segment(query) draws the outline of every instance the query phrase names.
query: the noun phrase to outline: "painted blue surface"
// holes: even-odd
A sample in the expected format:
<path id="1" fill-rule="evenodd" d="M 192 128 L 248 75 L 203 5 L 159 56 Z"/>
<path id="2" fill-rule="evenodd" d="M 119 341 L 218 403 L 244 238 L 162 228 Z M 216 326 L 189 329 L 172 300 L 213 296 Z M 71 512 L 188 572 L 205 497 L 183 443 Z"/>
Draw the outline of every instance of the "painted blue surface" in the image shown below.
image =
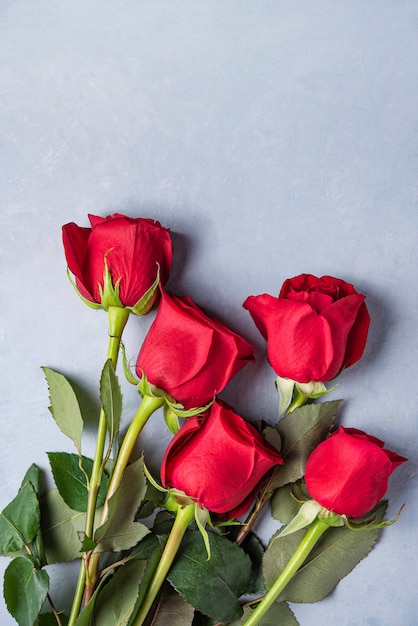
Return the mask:
<path id="1" fill-rule="evenodd" d="M 222 395 L 245 417 L 274 419 L 278 400 L 262 340 L 241 304 L 248 294 L 277 293 L 284 279 L 302 272 L 336 275 L 354 284 L 366 296 L 373 323 L 364 359 L 342 376 L 333 397 L 344 397 L 343 424 L 366 429 L 412 460 L 394 473 L 389 492 L 392 516 L 405 501 L 406 507 L 398 523 L 386 531 L 370 556 L 322 603 L 292 607 L 302 626 L 338 621 L 341 626 L 413 626 L 418 609 L 416 560 L 418 504 L 416 485 L 418 446 L 417 156 L 418 152 L 418 4 L 412 0 L 223 1 L 77 0 L 14 0 L 0 4 L 0 354 L 1 510 L 14 495 L 29 463 L 34 462 L 47 471 L 46 451 L 73 450 L 49 417 L 47 392 L 39 366 L 47 365 L 70 375 L 93 393 L 106 349 L 106 315 L 89 310 L 78 300 L 68 282 L 60 238 L 61 224 L 71 221 L 87 226 L 86 213 L 104 215 L 117 211 L 133 216 L 154 217 L 173 230 L 175 258 L 170 287 L 179 294 L 187 294 L 255 344 L 259 361 L 241 372 Z M 155 470 L 168 437 L 158 417 L 148 424 L 142 441 L 151 465 Z M 150 321 L 131 319 L 125 336 L 129 354 L 134 358 Z M 68 572 L 58 568 L 53 594 L 58 606 L 68 592 Z M 127 416 L 136 408 L 136 392 L 124 385 Z M 0 599 L 0 624 L 13 624 Z M 266 539 L 274 528 L 264 519 L 259 531 Z M 84 453 L 92 454 L 93 428 Z"/>

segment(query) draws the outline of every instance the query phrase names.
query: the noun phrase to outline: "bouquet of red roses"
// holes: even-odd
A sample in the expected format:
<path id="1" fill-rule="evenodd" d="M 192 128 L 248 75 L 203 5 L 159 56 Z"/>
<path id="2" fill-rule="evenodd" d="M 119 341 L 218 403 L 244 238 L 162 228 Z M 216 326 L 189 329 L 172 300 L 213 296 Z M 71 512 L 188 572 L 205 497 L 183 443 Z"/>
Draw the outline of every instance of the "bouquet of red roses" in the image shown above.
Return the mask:
<path id="1" fill-rule="evenodd" d="M 89 229 L 71 223 L 63 226 L 63 241 L 71 281 L 80 298 L 91 307 L 108 312 L 108 352 L 98 383 L 100 401 L 94 458 L 83 455 L 84 410 L 75 390 L 61 373 L 43 367 L 49 390 L 51 415 L 62 432 L 74 442 L 75 453 L 51 452 L 47 454 L 57 489 L 41 494 L 39 468 L 32 464 L 23 479 L 20 490 L 0 516 L 0 554 L 12 557 L 4 577 L 4 596 L 10 613 L 20 626 L 139 626 L 143 624 L 183 626 L 298 624 L 287 602 L 319 602 L 372 549 L 382 528 L 396 521 L 385 521 L 385 495 L 391 473 L 407 459 L 385 448 L 382 440 L 359 430 L 336 424 L 340 400 L 324 400 L 332 389 L 325 386 L 362 357 L 370 321 L 364 297 L 342 279 L 304 274 L 285 281 L 277 298 L 266 294 L 248 297 L 244 304 L 267 343 L 268 361 L 276 373 L 280 401 L 276 425 L 247 421 L 217 397 L 234 375 L 254 359 L 253 348 L 244 338 L 204 312 L 191 299 L 165 290 L 173 257 L 169 230 L 152 220 L 115 215 L 105 218 L 91 216 Z M 159 476 L 151 475 L 145 454 L 134 460 L 134 449 L 143 427 L 157 410 L 162 410 L 172 437 L 163 457 Z M 48 565 L 79 559 L 79 567 L 71 607 L 56 606 L 50 594 Z M 126 359 L 122 336 L 130 315 L 144 315 L 157 307 L 157 312 L 132 368 Z M 139 396 L 137 414 L 125 417 L 127 431 L 120 437 L 123 410 L 121 389 L 116 371 L 119 357 L 127 380 L 137 386 Z M 266 547 L 256 535 L 256 519 L 268 503 L 278 529 Z"/>

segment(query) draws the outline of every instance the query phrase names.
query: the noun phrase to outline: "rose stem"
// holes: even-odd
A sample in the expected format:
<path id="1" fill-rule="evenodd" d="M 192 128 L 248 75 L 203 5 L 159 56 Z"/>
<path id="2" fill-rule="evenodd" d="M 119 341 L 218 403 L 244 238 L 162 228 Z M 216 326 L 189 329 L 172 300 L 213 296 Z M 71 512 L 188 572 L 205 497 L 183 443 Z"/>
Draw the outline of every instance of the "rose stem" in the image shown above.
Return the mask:
<path id="1" fill-rule="evenodd" d="M 275 582 L 254 610 L 249 618 L 244 622 L 243 626 L 256 626 L 279 595 L 301 567 L 312 550 L 322 535 L 329 527 L 329 523 L 319 518 L 317 518 L 309 527 L 298 547 L 285 567 Z"/>
<path id="2" fill-rule="evenodd" d="M 184 535 L 195 514 L 195 503 L 178 507 L 175 520 L 160 560 L 146 594 L 143 602 L 136 617 L 131 623 L 131 626 L 142 626 L 147 615 L 152 606 L 167 575 L 177 553 Z"/>
<path id="3" fill-rule="evenodd" d="M 103 524 L 107 517 L 109 501 L 116 491 L 122 479 L 123 473 L 128 463 L 138 437 L 149 417 L 159 408 L 164 404 L 164 398 L 160 397 L 156 397 L 144 396 L 136 414 L 131 423 L 126 433 L 120 448 L 108 488 L 99 525 Z M 98 577 L 99 553 L 93 552 L 89 560 L 87 576 L 87 583 L 86 604 L 90 598 Z"/>
<path id="4" fill-rule="evenodd" d="M 102 465 L 106 434 L 106 421 L 103 409 L 101 407 L 99 419 L 96 442 L 96 447 L 92 471 L 89 483 L 85 530 L 86 537 L 91 537 L 93 532 L 94 520 L 97 498 L 103 470 Z M 129 316 L 129 310 L 121 307 L 108 306 L 108 313 L 109 335 L 107 359 L 111 359 L 113 367 L 116 369 L 121 338 L 124 329 Z M 85 569 L 84 556 L 81 564 L 72 607 L 68 623 L 68 626 L 73 626 L 80 609 L 84 592 L 86 573 Z"/>
<path id="5" fill-rule="evenodd" d="M 273 492 L 268 490 L 271 482 L 271 477 L 270 477 L 263 488 L 263 489 L 253 508 L 244 523 L 241 527 L 239 531 L 235 540 L 235 543 L 240 546 L 244 541 L 248 535 L 250 533 L 257 518 L 265 504 L 272 498 Z"/>

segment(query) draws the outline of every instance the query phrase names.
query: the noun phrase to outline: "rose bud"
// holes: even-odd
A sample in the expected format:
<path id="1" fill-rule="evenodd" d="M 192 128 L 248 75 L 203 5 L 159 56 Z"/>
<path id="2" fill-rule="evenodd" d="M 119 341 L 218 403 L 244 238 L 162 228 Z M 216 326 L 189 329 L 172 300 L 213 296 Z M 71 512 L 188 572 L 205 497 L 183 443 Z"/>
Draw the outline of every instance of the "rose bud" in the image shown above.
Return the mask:
<path id="1" fill-rule="evenodd" d="M 141 377 L 143 371 L 148 381 L 171 396 L 177 402 L 187 408 L 203 406 L 214 398 L 214 395 L 220 393 L 235 374 L 245 365 L 254 359 L 252 346 L 239 335 L 235 333 L 218 321 L 209 317 L 188 297 L 179 297 L 162 290 L 161 300 L 156 317 L 150 328 L 139 353 L 136 365 L 137 374 Z"/>
<path id="2" fill-rule="evenodd" d="M 185 423 L 171 441 L 165 453 L 161 468 L 161 478 L 163 486 L 180 490 L 211 512 L 236 518 L 247 510 L 262 484 L 265 475 L 275 466 L 284 462 L 277 450 L 265 442 L 255 427 L 246 421 L 225 404 L 215 401 L 208 412 L 201 419 L 193 418 Z"/>
<path id="3" fill-rule="evenodd" d="M 338 514 L 354 518 L 360 518 L 371 510 L 381 499 L 387 491 L 389 477 L 396 467 L 408 460 L 389 450 L 383 448 L 384 442 L 359 430 L 352 428 L 345 428 L 341 427 L 316 447 L 308 458 L 305 474 L 306 487 L 310 496 L 325 508 Z"/>
<path id="4" fill-rule="evenodd" d="M 111 306 L 125 307 L 138 314 L 147 313 L 156 303 L 159 297 L 158 282 L 164 284 L 168 279 L 172 256 L 172 245 L 168 229 L 162 227 L 159 222 L 143 218 L 131 218 L 118 214 L 105 218 L 89 215 L 91 228 L 83 228 L 72 222 L 63 226 L 63 242 L 69 270 L 74 274 L 76 287 L 81 297 L 95 308 L 107 308 Z"/>
<path id="5" fill-rule="evenodd" d="M 350 366 L 360 359 L 365 347 L 370 320 L 365 302 L 365 296 L 357 293 L 353 286 L 340 279 L 327 276 L 319 278 L 305 273 L 284 282 L 278 298 L 266 294 L 247 298 L 243 305 L 250 313 L 258 329 L 267 341 L 267 349 L 269 362 L 279 377 L 303 383 L 328 381 L 335 377 L 342 369 Z"/>

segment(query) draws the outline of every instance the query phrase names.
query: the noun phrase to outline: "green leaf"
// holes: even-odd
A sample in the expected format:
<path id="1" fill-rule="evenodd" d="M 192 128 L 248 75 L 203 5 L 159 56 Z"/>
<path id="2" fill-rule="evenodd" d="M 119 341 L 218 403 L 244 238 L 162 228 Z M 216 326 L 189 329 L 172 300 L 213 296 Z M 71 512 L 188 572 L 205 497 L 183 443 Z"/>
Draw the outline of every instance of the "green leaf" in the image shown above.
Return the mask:
<path id="1" fill-rule="evenodd" d="M 159 601 L 157 609 L 153 617 L 152 626 L 191 626 L 193 621 L 195 609 L 189 604 L 179 595 L 175 591 L 170 585 L 164 585 Z"/>
<path id="2" fill-rule="evenodd" d="M 379 535 L 380 529 L 353 531 L 343 526 L 329 528 L 312 551 L 305 563 L 280 595 L 279 599 L 294 602 L 316 602 L 321 600 L 329 594 L 343 577 L 347 575 L 372 549 Z M 267 588 L 271 587 L 297 548 L 306 531 L 302 530 L 290 535 L 273 537 L 266 551 L 263 561 L 264 580 Z M 379 516 L 383 517 L 386 506 L 382 504 Z"/>
<path id="3" fill-rule="evenodd" d="M 160 508 L 166 498 L 166 493 L 161 491 L 160 489 L 156 489 L 152 483 L 148 482 L 147 484 L 147 488 L 146 492 L 145 499 L 151 502 L 154 506 L 154 508 Z"/>
<path id="4" fill-rule="evenodd" d="M 297 409 L 282 419 L 276 427 L 282 438 L 282 454 L 286 457 L 287 461 L 291 460 L 291 456 L 299 449 L 309 449 L 309 453 L 320 442 L 327 437 L 336 415 L 339 406 L 343 400 L 332 401 L 306 405 Z"/>
<path id="5" fill-rule="evenodd" d="M 96 542 L 88 537 L 85 533 L 86 532 L 79 532 L 78 535 L 81 542 L 81 551 L 84 552 L 88 552 L 92 550 L 96 547 Z"/>
<path id="6" fill-rule="evenodd" d="M 5 555 L 20 550 L 35 538 L 40 526 L 40 511 L 38 499 L 31 482 L 25 482 L 14 499 L 5 508 L 0 515 L 0 554 Z"/>
<path id="7" fill-rule="evenodd" d="M 266 613 L 257 623 L 258 626 L 298 626 L 299 623 L 288 605 L 284 602 L 276 602 L 270 607 Z M 251 615 L 253 611 L 250 606 L 244 607 L 244 614 L 241 620 L 233 622 L 230 626 L 243 626 L 245 622 Z"/>
<path id="8" fill-rule="evenodd" d="M 155 545 L 151 552 L 147 550 L 153 546 L 147 545 L 146 549 L 141 551 L 140 558 L 145 554 L 147 555 L 147 559 L 145 569 L 142 577 L 134 612 L 136 614 L 138 613 L 139 609 L 143 602 L 149 587 L 153 579 L 160 561 L 163 550 L 159 540 L 154 535 L 148 535 L 145 539 L 141 541 L 139 545 L 148 544 L 150 537 L 154 539 L 150 542 Z M 135 556 L 137 548 L 130 554 L 130 557 Z M 155 539 L 157 539 L 157 543 L 153 543 Z"/>
<path id="9" fill-rule="evenodd" d="M 285 485 L 275 491 L 271 501 L 271 513 L 273 518 L 285 524 L 289 523 L 296 515 L 300 507 L 300 502 L 298 502 L 292 494 L 292 485 Z"/>
<path id="10" fill-rule="evenodd" d="M 237 599 L 248 590 L 251 576 L 251 561 L 241 548 L 221 536 L 211 532 L 209 536 L 211 551 L 211 557 L 208 561 L 206 549 L 199 531 L 189 530 L 186 534 L 181 545 L 178 555 L 168 575 L 168 579 L 177 591 L 193 606 L 203 613 L 220 621 L 231 621 L 242 616 L 242 607 Z"/>
<path id="11" fill-rule="evenodd" d="M 263 556 L 264 554 L 264 547 L 258 537 L 254 533 L 250 533 L 246 538 L 242 546 L 244 550 L 250 558 L 252 563 L 252 573 L 248 593 L 261 593 L 265 591 L 261 570 Z"/>
<path id="12" fill-rule="evenodd" d="M 78 455 L 62 452 L 49 452 L 48 455 L 54 479 L 61 496 L 67 505 L 73 510 L 84 512 L 87 510 L 87 500 L 88 496 L 86 476 L 85 473 L 90 477 L 93 466 L 93 461 L 86 457 L 82 456 L 81 459 L 84 472 L 80 469 L 80 458 Z M 108 476 L 103 472 L 102 480 L 98 495 L 96 508 L 102 506 L 104 500 L 106 495 L 108 483 Z"/>
<path id="13" fill-rule="evenodd" d="M 41 524 L 47 562 L 50 564 L 70 561 L 80 557 L 81 543 L 79 536 L 85 529 L 86 513 L 75 511 L 68 507 L 57 490 L 55 489 L 46 493 L 41 499 Z M 97 509 L 95 518 L 97 522 L 100 516 L 100 509 Z"/>
<path id="14" fill-rule="evenodd" d="M 126 626 L 128 622 L 136 603 L 140 585 L 146 565 L 145 561 L 131 561 L 118 569 L 110 581 L 99 595 L 95 603 L 94 618 L 94 626 Z"/>
<path id="15" fill-rule="evenodd" d="M 48 574 L 44 571 L 35 569 L 33 560 L 27 556 L 19 556 L 12 561 L 6 570 L 4 577 L 4 595 L 8 610 L 20 626 L 33 626 L 33 625 L 46 598 L 49 587 L 49 579 Z"/>
<path id="16" fill-rule="evenodd" d="M 35 464 L 31 464 L 22 481 L 22 488 L 27 483 L 31 484 L 39 501 L 41 487 L 41 471 Z M 39 561 L 42 565 L 46 565 L 46 561 L 43 543 L 42 533 L 41 533 L 40 526 L 37 533 L 30 543 L 31 554 L 39 559 Z"/>
<path id="17" fill-rule="evenodd" d="M 295 410 L 280 420 L 276 427 L 282 442 L 281 454 L 285 461 L 284 465 L 278 466 L 275 471 L 271 480 L 270 488 L 275 489 L 302 478 L 304 474 L 307 459 L 315 447 L 326 438 L 335 418 L 337 410 L 341 400 L 306 405 Z"/>
<path id="18" fill-rule="evenodd" d="M 120 386 L 111 359 L 108 359 L 103 368 L 100 381 L 100 396 L 102 405 L 111 442 L 113 442 L 118 435 L 122 411 L 122 396 Z"/>
<path id="19" fill-rule="evenodd" d="M 68 437 L 73 440 L 77 450 L 81 452 L 81 440 L 83 429 L 83 421 L 77 397 L 71 385 L 63 375 L 47 367 L 42 367 L 49 387 L 50 406 L 49 409 L 57 424 L 61 431 Z"/>
<path id="20" fill-rule="evenodd" d="M 146 535 L 130 553 L 127 557 L 127 560 L 131 560 L 135 559 L 140 560 L 147 560 L 151 558 L 156 551 L 161 555 L 162 551 L 159 539 L 152 533 Z"/>
<path id="21" fill-rule="evenodd" d="M 108 517 L 105 523 L 97 529 L 93 539 L 98 543 L 96 550 L 101 551 L 116 551 L 129 549 L 141 540 L 150 530 L 142 523 L 134 521 L 136 513 L 146 493 L 147 485 L 143 469 L 144 465 L 142 457 L 126 467 L 121 483 L 116 492 L 110 499 Z"/>
<path id="22" fill-rule="evenodd" d="M 27 471 L 21 483 L 22 488 L 26 482 L 30 482 L 36 494 L 39 495 L 41 486 L 41 472 L 36 464 L 32 464 Z"/>

